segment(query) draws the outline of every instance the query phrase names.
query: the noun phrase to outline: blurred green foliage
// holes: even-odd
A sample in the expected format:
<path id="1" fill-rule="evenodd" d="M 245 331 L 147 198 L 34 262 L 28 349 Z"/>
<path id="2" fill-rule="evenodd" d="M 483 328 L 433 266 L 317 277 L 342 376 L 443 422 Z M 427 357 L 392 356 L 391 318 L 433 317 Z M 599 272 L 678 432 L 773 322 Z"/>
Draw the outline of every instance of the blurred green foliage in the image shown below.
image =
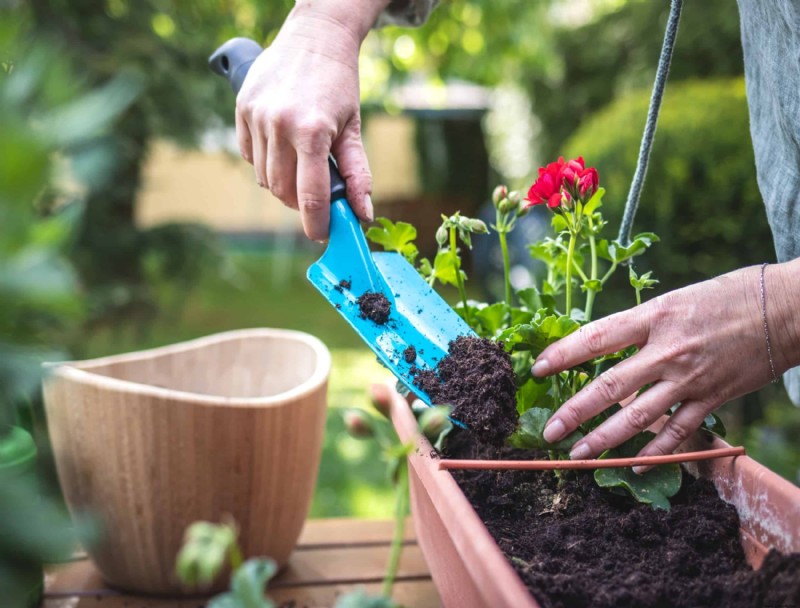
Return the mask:
<path id="1" fill-rule="evenodd" d="M 13 405 L 31 396 L 39 381 L 41 360 L 59 358 L 71 324 L 80 319 L 82 311 L 75 274 L 65 255 L 83 211 L 83 196 L 87 184 L 97 180 L 106 166 L 104 158 L 108 151 L 102 135 L 117 114 L 126 107 L 137 93 L 140 84 L 133 76 L 122 74 L 91 92 L 78 85 L 70 65 L 53 49 L 35 38 L 17 21 L 0 21 L 0 55 L 4 64 L 0 76 L 0 131 L 3 135 L 0 150 L 0 265 L 0 410 L 5 413 L 6 422 L 14 422 Z"/>
<path id="2" fill-rule="evenodd" d="M 83 313 L 77 278 L 66 256 L 76 226 L 81 220 L 86 186 L 101 178 L 108 152 L 103 135 L 119 112 L 129 105 L 140 89 L 137 78 L 121 73 L 93 90 L 81 85 L 71 65 L 57 51 L 31 33 L 19 19 L 0 19 L 0 227 L 0 426 L 0 597 L 5 607 L 36 605 L 42 584 L 42 563 L 68 559 L 76 539 L 66 513 L 35 473 L 35 449 L 19 452 L 21 437 L 34 444 L 28 433 L 17 428 L 10 432 L 7 426 L 32 419 L 30 404 L 38 392 L 42 360 L 62 358 L 67 335 Z"/>
<path id="3" fill-rule="evenodd" d="M 660 282 L 661 292 L 745 266 L 774 259 L 774 249 L 755 175 L 754 155 L 749 138 L 748 113 L 743 78 L 726 80 L 689 81 L 672 84 L 666 92 L 646 181 L 635 224 L 635 230 L 656 229 L 662 238 L 656 253 L 643 257 L 642 267 L 652 268 Z M 604 211 L 612 227 L 618 227 L 636 161 L 650 94 L 648 89 L 626 93 L 585 122 L 563 147 L 567 156 L 583 155 L 588 163 L 597 167 L 607 193 Z"/>
<path id="4" fill-rule="evenodd" d="M 100 86 L 122 71 L 136 74 L 143 83 L 139 94 L 115 123 L 105 142 L 112 159 L 101 178 L 87 184 L 86 208 L 70 253 L 89 298 L 86 328 L 137 326 L 143 331 L 158 314 L 153 292 L 155 279 L 171 281 L 186 295 L 203 273 L 221 269 L 221 257 L 212 233 L 200 226 L 175 224 L 144 231 L 135 224 L 135 200 L 142 183 L 142 169 L 154 138 L 166 138 L 193 145 L 207 128 L 220 123 L 218 116 L 232 117 L 230 93 L 210 76 L 206 62 L 215 45 L 234 35 L 250 35 L 262 40 L 275 34 L 292 3 L 288 0 L 279 2 L 152 0 L 137 2 L 125 0 L 32 0 L 17 7 L 14 15 L 27 21 L 37 35 L 45 38 L 81 69 L 79 79 L 91 86 Z M 73 350 L 81 351 L 80 341 L 72 343 Z"/>
<path id="5" fill-rule="evenodd" d="M 550 71 L 530 71 L 525 74 L 524 83 L 534 102 L 534 110 L 543 125 L 537 142 L 543 158 L 548 159 L 561 153 L 561 146 L 574 131 L 595 112 L 626 93 L 651 88 L 660 52 L 670 3 L 665 1 L 629 0 L 618 3 L 618 7 L 577 28 L 561 27 L 551 33 L 552 51 L 556 64 Z M 689 79 L 710 79 L 743 75 L 743 65 L 738 12 L 730 0 L 703 0 L 684 3 L 670 71 L 668 90 L 679 81 Z"/>

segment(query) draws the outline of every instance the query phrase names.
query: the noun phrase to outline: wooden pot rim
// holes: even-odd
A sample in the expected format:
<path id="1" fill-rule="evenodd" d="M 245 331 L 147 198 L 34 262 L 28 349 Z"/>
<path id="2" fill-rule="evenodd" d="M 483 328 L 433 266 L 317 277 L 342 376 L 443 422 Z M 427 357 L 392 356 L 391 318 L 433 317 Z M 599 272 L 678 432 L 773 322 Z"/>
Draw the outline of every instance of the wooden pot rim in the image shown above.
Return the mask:
<path id="1" fill-rule="evenodd" d="M 193 405 L 205 406 L 250 408 L 257 407 L 274 407 L 289 404 L 314 392 L 328 380 L 331 366 L 331 355 L 324 343 L 316 337 L 301 331 L 269 328 L 254 328 L 228 331 L 165 346 L 87 360 L 43 363 L 46 381 L 50 378 L 59 378 L 72 382 L 118 392 L 178 401 Z M 102 366 L 183 353 L 188 351 L 202 349 L 218 343 L 249 338 L 275 338 L 300 342 L 310 347 L 316 356 L 316 367 L 306 380 L 289 390 L 273 395 L 261 397 L 230 397 L 181 391 L 98 374 L 91 370 Z"/>

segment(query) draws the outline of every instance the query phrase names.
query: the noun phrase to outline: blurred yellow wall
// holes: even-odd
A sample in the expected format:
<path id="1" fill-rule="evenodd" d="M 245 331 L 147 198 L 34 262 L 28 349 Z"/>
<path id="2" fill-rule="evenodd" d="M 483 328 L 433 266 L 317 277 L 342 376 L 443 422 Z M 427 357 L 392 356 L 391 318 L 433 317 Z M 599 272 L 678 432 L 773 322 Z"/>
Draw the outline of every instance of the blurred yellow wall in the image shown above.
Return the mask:
<path id="1" fill-rule="evenodd" d="M 183 150 L 167 142 L 157 142 L 153 147 L 144 171 L 144 181 L 137 205 L 137 224 L 146 227 L 169 221 L 194 221 L 204 223 L 221 232 L 268 232 L 301 230 L 301 225 L 296 212 L 288 209 L 269 193 L 257 186 L 252 167 L 237 156 L 225 151 Z M 410 117 L 377 115 L 370 118 L 365 127 L 364 139 L 374 179 L 373 199 L 378 207 L 381 200 L 410 197 L 419 193 L 414 142 L 414 125 Z"/>

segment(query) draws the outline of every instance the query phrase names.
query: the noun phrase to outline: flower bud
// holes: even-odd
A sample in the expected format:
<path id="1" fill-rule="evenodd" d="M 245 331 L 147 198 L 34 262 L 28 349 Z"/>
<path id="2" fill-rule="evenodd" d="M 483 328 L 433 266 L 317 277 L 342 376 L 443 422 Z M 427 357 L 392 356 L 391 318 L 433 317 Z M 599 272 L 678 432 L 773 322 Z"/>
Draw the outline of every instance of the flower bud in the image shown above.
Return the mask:
<path id="1" fill-rule="evenodd" d="M 488 233 L 488 229 L 486 225 L 482 220 L 478 219 L 468 218 L 464 218 L 464 224 L 467 229 L 471 232 L 477 234 L 484 234 Z"/>
<path id="2" fill-rule="evenodd" d="M 498 185 L 494 190 L 492 194 L 492 201 L 495 206 L 497 206 L 507 197 L 508 193 L 507 187 L 504 185 Z"/>
<path id="3" fill-rule="evenodd" d="M 508 200 L 512 202 L 515 206 L 520 204 L 522 201 L 522 196 L 520 192 L 515 190 L 516 191 L 511 191 L 508 195 Z"/>
<path id="4" fill-rule="evenodd" d="M 344 413 L 343 418 L 345 427 L 349 435 L 355 438 L 362 439 L 373 437 L 374 433 L 371 417 L 362 410 L 358 409 L 350 409 Z"/>
<path id="5" fill-rule="evenodd" d="M 514 210 L 514 203 L 508 199 L 505 199 L 499 203 L 497 207 L 501 213 L 508 213 Z"/>
<path id="6" fill-rule="evenodd" d="M 443 246 L 447 241 L 449 236 L 448 229 L 444 226 L 446 225 L 442 225 L 437 229 L 435 237 L 437 242 L 439 246 Z"/>
<path id="7" fill-rule="evenodd" d="M 429 408 L 420 415 L 419 420 L 419 424 L 420 428 L 427 438 L 434 438 L 447 429 L 451 424 L 448 418 L 450 408 L 446 406 L 439 406 Z"/>

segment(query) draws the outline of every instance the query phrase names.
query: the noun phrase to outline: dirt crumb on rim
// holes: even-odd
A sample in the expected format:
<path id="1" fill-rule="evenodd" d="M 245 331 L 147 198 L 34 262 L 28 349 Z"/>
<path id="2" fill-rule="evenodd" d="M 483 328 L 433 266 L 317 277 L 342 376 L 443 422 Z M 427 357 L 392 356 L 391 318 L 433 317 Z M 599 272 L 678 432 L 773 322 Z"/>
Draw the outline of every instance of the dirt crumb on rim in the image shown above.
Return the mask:
<path id="1" fill-rule="evenodd" d="M 449 344 L 448 354 L 439 362 L 434 370 L 412 370 L 414 377 L 414 385 L 426 392 L 434 403 L 452 405 L 452 418 L 464 423 L 475 437 L 481 441 L 493 445 L 502 445 L 507 437 L 516 429 L 518 418 L 515 396 L 516 392 L 515 377 L 510 357 L 499 344 L 487 339 L 467 336 L 461 336 Z"/>
<path id="2" fill-rule="evenodd" d="M 391 305 L 386 296 L 380 293 L 376 292 L 367 291 L 358 298 L 357 301 L 362 318 L 369 319 L 379 325 L 383 325 L 387 323 L 391 309 Z"/>

